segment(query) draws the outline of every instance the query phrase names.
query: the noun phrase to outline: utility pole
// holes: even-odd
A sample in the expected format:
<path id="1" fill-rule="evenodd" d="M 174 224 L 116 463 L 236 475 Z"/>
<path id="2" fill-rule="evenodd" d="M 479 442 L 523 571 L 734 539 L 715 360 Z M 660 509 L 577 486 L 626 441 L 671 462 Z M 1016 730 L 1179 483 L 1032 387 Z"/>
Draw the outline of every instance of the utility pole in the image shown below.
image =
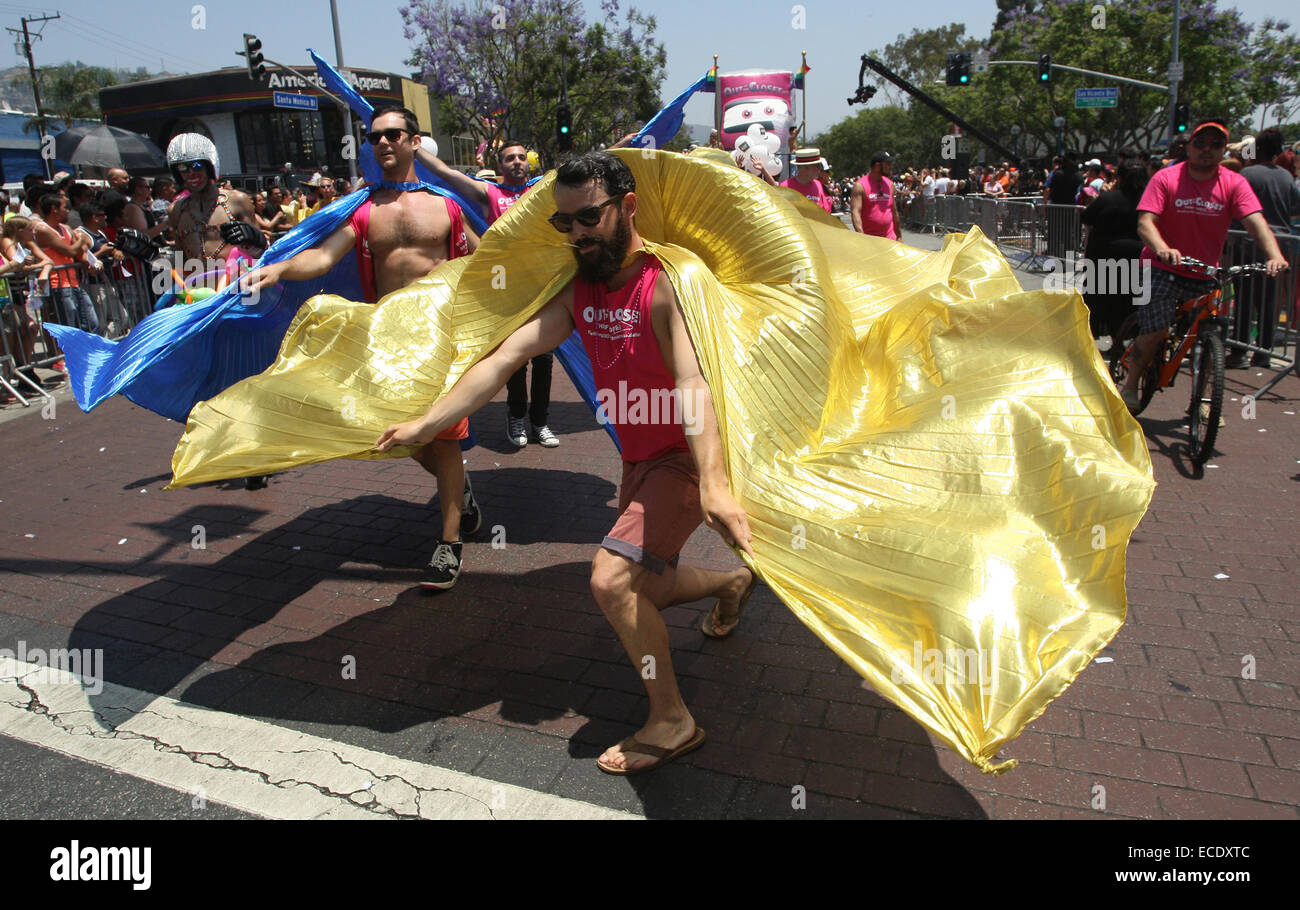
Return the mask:
<path id="1" fill-rule="evenodd" d="M 1181 12 L 1180 7 L 1180 0 L 1174 0 L 1171 65 L 1170 69 L 1169 90 L 1170 95 L 1167 121 L 1169 142 L 1175 137 L 1175 113 L 1178 102 L 1179 85 L 1182 78 L 1182 74 L 1179 56 L 1179 36 Z"/>
<path id="2" fill-rule="evenodd" d="M 336 56 L 338 69 L 342 73 L 344 65 L 336 0 L 330 0 Z M 343 114 L 347 134 L 356 140 L 350 106 L 344 105 Z M 347 158 L 350 186 L 355 186 L 357 181 L 357 171 L 356 154 Z"/>
<path id="3" fill-rule="evenodd" d="M 31 35 L 28 28 L 29 23 L 50 21 L 61 17 L 57 12 L 54 16 L 46 16 L 29 18 L 25 17 L 21 19 L 22 25 L 21 31 L 24 51 L 29 67 L 29 73 L 35 101 L 38 129 L 41 140 L 41 155 L 46 172 L 47 180 L 52 177 L 51 159 L 44 155 L 46 144 L 45 120 L 41 100 L 37 75 L 31 48 Z M 16 34 L 20 33 L 18 29 L 7 28 L 6 30 Z M 40 38 L 40 32 L 35 36 Z M 65 123 L 65 128 L 71 125 Z"/>

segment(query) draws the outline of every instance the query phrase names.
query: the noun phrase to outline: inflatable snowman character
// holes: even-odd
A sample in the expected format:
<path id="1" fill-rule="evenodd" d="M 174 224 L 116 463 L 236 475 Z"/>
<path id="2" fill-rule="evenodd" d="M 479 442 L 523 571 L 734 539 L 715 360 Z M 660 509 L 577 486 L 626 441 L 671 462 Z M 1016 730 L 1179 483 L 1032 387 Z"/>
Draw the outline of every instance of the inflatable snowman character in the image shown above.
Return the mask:
<path id="1" fill-rule="evenodd" d="M 760 164 L 767 173 L 775 179 L 780 174 L 782 167 L 778 154 L 781 146 L 781 140 L 776 134 L 767 130 L 762 124 L 755 123 L 750 125 L 747 132 L 735 141 L 735 155 L 738 165 L 750 173 L 757 175 L 752 156 L 757 156 Z"/>

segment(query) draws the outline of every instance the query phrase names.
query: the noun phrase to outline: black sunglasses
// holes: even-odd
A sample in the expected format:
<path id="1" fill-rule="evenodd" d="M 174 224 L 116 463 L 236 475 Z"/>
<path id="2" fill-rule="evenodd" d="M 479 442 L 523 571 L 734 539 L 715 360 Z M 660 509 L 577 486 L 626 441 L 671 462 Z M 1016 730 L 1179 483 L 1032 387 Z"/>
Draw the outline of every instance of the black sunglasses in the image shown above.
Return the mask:
<path id="1" fill-rule="evenodd" d="M 1220 139 L 1209 141 L 1198 138 L 1192 140 L 1191 145 L 1197 148 L 1202 148 L 1221 149 L 1226 147 L 1226 140 Z"/>
<path id="2" fill-rule="evenodd" d="M 199 160 L 187 162 L 178 165 L 179 169 L 183 171 L 187 170 L 196 172 L 205 169 L 207 166 L 207 162 Z"/>
<path id="3" fill-rule="evenodd" d="M 603 216 L 603 208 L 621 199 L 625 194 L 618 194 L 597 205 L 587 207 L 574 213 L 561 213 L 557 212 L 548 219 L 549 223 L 558 231 L 562 233 L 568 233 L 571 229 L 574 221 L 589 228 L 598 224 Z"/>
<path id="4" fill-rule="evenodd" d="M 373 131 L 366 134 L 367 139 L 371 145 L 377 145 L 381 138 L 387 139 L 391 143 L 395 143 L 401 138 L 402 134 L 410 134 L 410 131 L 402 128 L 388 128 L 383 130 Z"/>

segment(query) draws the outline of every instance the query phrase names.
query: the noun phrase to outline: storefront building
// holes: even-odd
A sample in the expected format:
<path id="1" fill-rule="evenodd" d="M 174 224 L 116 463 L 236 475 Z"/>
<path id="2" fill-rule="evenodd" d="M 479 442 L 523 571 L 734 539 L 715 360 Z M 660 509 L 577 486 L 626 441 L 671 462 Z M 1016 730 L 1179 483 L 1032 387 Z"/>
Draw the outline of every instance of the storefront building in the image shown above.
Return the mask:
<path id="1" fill-rule="evenodd" d="M 173 136 L 183 132 L 195 132 L 212 139 L 220 156 L 223 176 L 264 178 L 283 173 L 286 162 L 297 174 L 328 167 L 331 174 L 341 176 L 348 174 L 347 155 L 355 154 L 356 144 L 346 142 L 345 115 L 333 100 L 318 90 L 319 79 L 312 65 L 293 67 L 307 79 L 272 68 L 265 82 L 254 82 L 243 67 L 113 86 L 100 90 L 100 103 L 106 123 L 144 134 L 164 150 Z M 447 137 L 439 135 L 427 87 L 399 75 L 349 67 L 347 73 L 358 92 L 376 107 L 398 103 L 415 112 L 422 132 L 432 135 L 442 149 L 451 146 Z"/>

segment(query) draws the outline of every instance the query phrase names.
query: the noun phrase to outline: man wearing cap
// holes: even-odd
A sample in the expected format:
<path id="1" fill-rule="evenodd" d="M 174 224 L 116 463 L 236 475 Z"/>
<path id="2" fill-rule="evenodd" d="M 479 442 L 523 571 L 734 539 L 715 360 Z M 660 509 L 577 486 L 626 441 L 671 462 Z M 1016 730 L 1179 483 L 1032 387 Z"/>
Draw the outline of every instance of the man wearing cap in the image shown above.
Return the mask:
<path id="1" fill-rule="evenodd" d="M 1151 179 L 1138 205 L 1138 234 L 1145 245 L 1141 259 L 1152 264 L 1148 305 L 1138 308 L 1139 326 L 1136 356 L 1120 392 L 1131 412 L 1139 407 L 1138 380 L 1171 326 L 1180 303 L 1214 290 L 1215 284 L 1197 271 L 1179 266 L 1184 255 L 1217 266 L 1232 219 L 1238 218 L 1267 258 L 1268 275 L 1274 276 L 1288 267 L 1261 212 L 1262 208 L 1248 182 L 1238 174 L 1219 166 L 1230 132 L 1216 120 L 1197 123 L 1189 143 L 1187 160 L 1158 171 Z"/>
<path id="2" fill-rule="evenodd" d="M 829 213 L 832 207 L 832 201 L 825 189 L 821 179 L 830 166 L 817 148 L 804 148 L 796 151 L 793 163 L 797 169 L 797 177 L 793 176 L 781 182 L 780 186 L 793 189 Z"/>
<path id="3" fill-rule="evenodd" d="M 897 240 L 901 238 L 901 221 L 895 196 L 893 183 L 889 176 L 892 172 L 892 159 L 888 152 L 880 151 L 872 155 L 870 171 L 854 184 L 851 194 L 850 206 L 854 230 L 865 233 Z"/>

